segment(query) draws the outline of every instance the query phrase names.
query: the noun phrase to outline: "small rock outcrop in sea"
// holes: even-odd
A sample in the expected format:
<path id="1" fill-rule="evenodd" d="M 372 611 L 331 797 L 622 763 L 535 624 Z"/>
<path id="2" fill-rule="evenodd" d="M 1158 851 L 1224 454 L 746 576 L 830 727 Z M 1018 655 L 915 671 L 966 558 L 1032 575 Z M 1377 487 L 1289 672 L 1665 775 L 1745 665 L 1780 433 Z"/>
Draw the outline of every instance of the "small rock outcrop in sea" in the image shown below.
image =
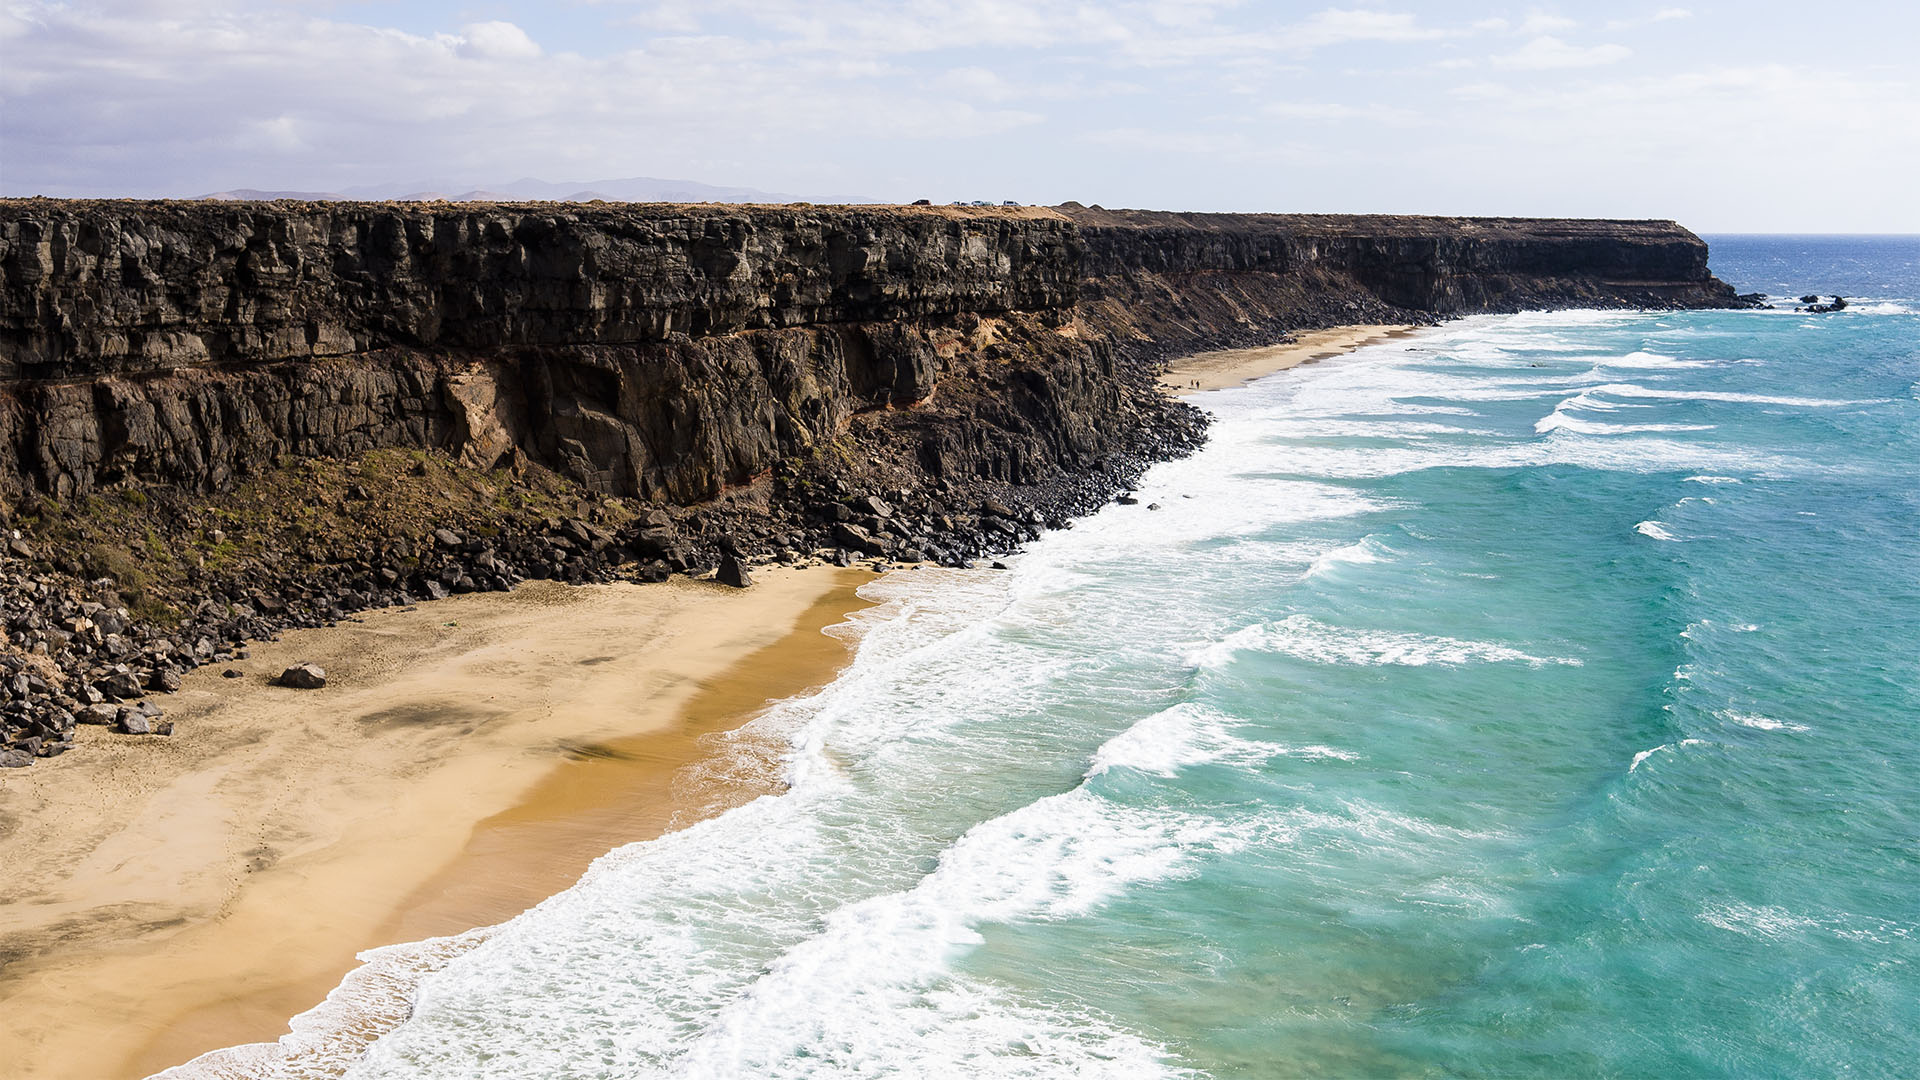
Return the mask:
<path id="1" fill-rule="evenodd" d="M 1801 297 L 1803 303 L 1807 305 L 1802 310 L 1811 313 L 1830 313 L 1844 310 L 1848 305 L 1844 297 L 1835 295 L 1829 303 L 1818 303 L 1818 296 Z"/>

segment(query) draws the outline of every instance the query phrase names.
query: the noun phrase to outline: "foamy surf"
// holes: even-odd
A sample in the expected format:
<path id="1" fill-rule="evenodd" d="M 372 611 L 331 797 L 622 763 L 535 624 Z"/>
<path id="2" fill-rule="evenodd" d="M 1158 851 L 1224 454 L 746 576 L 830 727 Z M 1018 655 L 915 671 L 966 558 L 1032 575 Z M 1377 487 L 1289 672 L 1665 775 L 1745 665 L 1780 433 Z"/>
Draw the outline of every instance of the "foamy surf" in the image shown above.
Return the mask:
<path id="1" fill-rule="evenodd" d="M 1102 745 L 1095 755 L 1086 777 L 1096 777 L 1119 768 L 1162 777 L 1173 777 L 1182 770 L 1200 764 L 1224 764 L 1253 768 L 1277 757 L 1354 762 L 1361 756 L 1356 752 L 1323 745 L 1296 746 L 1240 737 L 1233 730 L 1250 726 L 1247 722 L 1195 703 L 1184 703 L 1146 718 Z"/>
<path id="2" fill-rule="evenodd" d="M 1115 506 L 1029 547 L 1006 573 L 893 573 L 871 584 L 853 663 L 831 687 L 771 709 L 735 741 L 781 759 L 791 790 L 604 858 L 576 887 L 509 923 L 403 992 L 412 1018 L 371 1041 L 350 1075 L 435 1080 L 555 1075 L 670 1077 L 1321 1075 L 1539 1071 L 1536 1051 L 1619 1075 L 1683 1075 L 1706 1059 L 1755 1076 L 1852 1064 L 1862 1047 L 1907 1046 L 1917 934 L 1890 906 L 1911 893 L 1898 864 L 1862 862 L 1905 833 L 1916 765 L 1891 718 L 1915 714 L 1897 594 L 1875 583 L 1920 580 L 1910 549 L 1869 542 L 1902 532 L 1919 405 L 1882 339 L 1848 337 L 1885 320 L 1827 320 L 1819 335 L 1859 351 L 1820 353 L 1790 320 L 1754 315 L 1608 312 L 1469 319 L 1211 397 L 1213 444 L 1140 480 L 1141 506 Z M 1688 426 L 1683 430 L 1536 429 L 1550 413 L 1587 424 Z M 1577 1017 L 1526 1003 L 1581 1000 Z M 1501 1037 L 1522 1013 L 1528 1039 Z"/>
<path id="3" fill-rule="evenodd" d="M 1696 746 L 1705 745 L 1704 740 L 1689 738 L 1668 744 L 1664 744 L 1636 753 L 1633 757 L 1628 770 L 1629 775 L 1634 773 L 1642 764 L 1657 754 L 1675 752 L 1680 749 Z"/>
<path id="4" fill-rule="evenodd" d="M 1793 733 L 1805 733 L 1810 730 L 1809 726 L 1788 721 L 1783 721 L 1753 713 L 1725 710 L 1719 715 L 1736 724 L 1763 731 L 1779 731 Z"/>
<path id="5" fill-rule="evenodd" d="M 1188 662 L 1199 669 L 1220 670 L 1233 663 L 1239 654 L 1250 651 L 1286 656 L 1315 663 L 1378 666 L 1463 665 L 1473 663 L 1519 663 L 1538 668 L 1553 665 L 1578 666 L 1583 662 L 1577 658 L 1535 655 L 1504 644 L 1398 631 L 1372 631 L 1326 624 L 1305 615 L 1294 615 L 1281 620 L 1247 627 L 1220 641 L 1189 653 Z"/>

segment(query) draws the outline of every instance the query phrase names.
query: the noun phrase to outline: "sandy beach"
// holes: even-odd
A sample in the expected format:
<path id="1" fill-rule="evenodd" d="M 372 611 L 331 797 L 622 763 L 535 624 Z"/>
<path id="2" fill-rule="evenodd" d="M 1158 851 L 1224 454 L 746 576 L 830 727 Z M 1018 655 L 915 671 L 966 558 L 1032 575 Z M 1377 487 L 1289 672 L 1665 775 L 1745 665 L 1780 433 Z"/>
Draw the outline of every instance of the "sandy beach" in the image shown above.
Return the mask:
<path id="1" fill-rule="evenodd" d="M 1312 361 L 1330 358 L 1361 347 L 1403 337 L 1418 328 L 1409 325 L 1373 324 L 1345 326 L 1301 332 L 1295 341 L 1272 346 L 1201 353 L 1173 360 L 1161 378 L 1162 384 L 1179 394 L 1228 388 Z"/>
<path id="2" fill-rule="evenodd" d="M 0 1014 L 8 1019 L 7 1075 L 14 1078 L 139 1077 L 225 1045 L 272 1040 L 338 982 L 362 949 L 495 923 L 568 886 L 595 856 L 776 787 L 775 775 L 702 782 L 682 768 L 705 757 L 704 734 L 736 726 L 767 702 L 828 681 L 846 657 L 846 645 L 820 632 L 862 605 L 852 591 L 869 573 L 822 568 L 760 571 L 745 593 L 702 582 L 571 587 L 536 581 L 507 594 L 473 594 L 257 644 L 231 680 L 216 666 L 195 671 L 164 705 L 179 732 L 170 738 L 123 736 L 88 727 L 74 753 L 0 778 Z M 269 685 L 271 675 L 304 660 L 328 669 L 327 688 L 300 692 Z"/>

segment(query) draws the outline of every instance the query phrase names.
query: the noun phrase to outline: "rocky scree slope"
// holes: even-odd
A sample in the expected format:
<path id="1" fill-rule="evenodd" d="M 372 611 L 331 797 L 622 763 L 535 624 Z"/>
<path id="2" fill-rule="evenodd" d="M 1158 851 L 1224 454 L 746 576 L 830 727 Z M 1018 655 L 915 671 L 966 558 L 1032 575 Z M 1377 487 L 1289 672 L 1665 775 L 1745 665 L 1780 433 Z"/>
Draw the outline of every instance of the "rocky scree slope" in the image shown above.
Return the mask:
<path id="1" fill-rule="evenodd" d="M 0 764 L 23 764 L 71 746 L 75 721 L 157 731 L 145 691 L 171 689 L 186 668 L 244 657 L 244 642 L 364 609 L 543 577 L 582 581 L 741 569 L 756 560 L 858 557 L 966 564 L 1100 505 L 1153 461 L 1188 451 L 1203 439 L 1203 417 L 1153 387 L 1153 359 L 1196 349 L 1268 344 L 1304 327 L 1571 303 L 1682 306 L 1730 303 L 1731 293 L 1705 273 L 1705 245 L 1673 224 L 1143 214 L 1080 209 L 168 203 L 0 200 L 0 506 L 8 551 L 0 565 Z"/>

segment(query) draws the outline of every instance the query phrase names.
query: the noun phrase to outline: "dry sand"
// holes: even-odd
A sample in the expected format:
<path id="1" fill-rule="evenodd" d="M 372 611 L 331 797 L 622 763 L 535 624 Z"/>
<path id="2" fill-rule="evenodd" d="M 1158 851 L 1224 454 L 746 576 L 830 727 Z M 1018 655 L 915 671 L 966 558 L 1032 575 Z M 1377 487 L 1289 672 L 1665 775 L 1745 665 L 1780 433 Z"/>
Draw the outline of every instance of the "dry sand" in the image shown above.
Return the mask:
<path id="1" fill-rule="evenodd" d="M 192 673 L 166 707 L 179 732 L 170 738 L 122 736 L 87 727 L 75 752 L 0 777 L 0 1003 L 8 1034 L 1 1072 L 12 1079 L 140 1077 L 218 1047 L 278 1038 L 290 1017 L 320 1001 L 366 948 L 496 923 L 567 887 L 595 856 L 774 787 L 773 775 L 703 782 L 684 766 L 705 756 L 703 734 L 736 725 L 769 701 L 826 682 L 847 657 L 844 644 L 819 632 L 862 605 L 852 590 L 868 573 L 819 568 L 760 571 L 746 593 L 694 582 L 573 588 L 533 582 L 509 594 L 468 595 L 260 644 L 231 681 L 215 666 Z M 308 659 L 328 669 L 330 685 L 315 692 L 271 687 L 269 675 Z"/>
<path id="2" fill-rule="evenodd" d="M 1299 333 L 1295 341 L 1266 347 L 1200 353 L 1172 361 L 1161 379 L 1163 385 L 1180 394 L 1228 388 L 1315 360 L 1326 359 L 1366 346 L 1404 337 L 1417 329 L 1413 325 L 1348 325 Z"/>

